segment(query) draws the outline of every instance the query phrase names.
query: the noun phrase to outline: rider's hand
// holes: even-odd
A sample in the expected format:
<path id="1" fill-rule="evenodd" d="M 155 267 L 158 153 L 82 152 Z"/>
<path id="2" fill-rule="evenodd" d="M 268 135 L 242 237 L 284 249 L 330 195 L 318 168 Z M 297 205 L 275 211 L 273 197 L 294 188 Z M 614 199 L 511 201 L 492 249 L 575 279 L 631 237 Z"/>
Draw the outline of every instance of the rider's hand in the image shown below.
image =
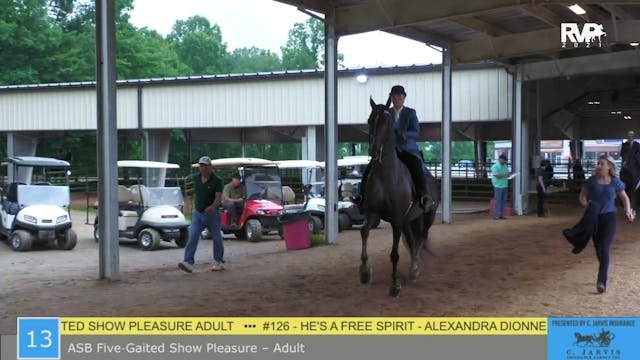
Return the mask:
<path id="1" fill-rule="evenodd" d="M 635 218 L 635 211 L 631 210 L 633 209 L 627 209 L 629 210 L 625 210 L 625 215 L 628 221 L 633 222 Z"/>
<path id="2" fill-rule="evenodd" d="M 205 208 L 205 215 L 209 216 L 210 215 L 213 213 L 213 206 L 208 206 L 210 207 Z"/>

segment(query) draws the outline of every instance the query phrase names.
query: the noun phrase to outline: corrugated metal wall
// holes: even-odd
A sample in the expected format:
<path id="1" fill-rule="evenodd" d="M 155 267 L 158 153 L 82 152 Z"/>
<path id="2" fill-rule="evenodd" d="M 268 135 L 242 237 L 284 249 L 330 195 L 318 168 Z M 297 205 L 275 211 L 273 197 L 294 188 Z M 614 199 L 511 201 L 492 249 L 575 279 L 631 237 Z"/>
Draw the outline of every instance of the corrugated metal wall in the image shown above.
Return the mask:
<path id="1" fill-rule="evenodd" d="M 324 121 L 324 82 L 320 76 L 288 78 L 267 78 L 256 80 L 241 80 L 236 82 L 140 84 L 142 88 L 142 127 L 151 129 L 168 128 L 200 128 L 322 125 Z M 59 130 L 96 130 L 96 93 L 93 87 L 79 89 L 55 88 L 0 92 L 0 131 Z M 378 103 L 385 103 L 390 87 L 402 83 L 408 94 L 406 105 L 416 109 L 421 122 L 439 122 L 441 118 L 441 74 L 438 70 L 420 73 L 410 72 L 402 74 L 370 75 L 366 84 L 357 83 L 355 76 L 341 76 L 339 80 L 338 119 L 340 124 L 364 124 L 370 112 L 369 95 Z M 455 71 L 453 75 L 453 121 L 492 121 L 505 120 L 511 118 L 511 78 L 502 68 Z M 118 128 L 133 129 L 138 127 L 137 87 L 120 87 L 118 91 Z"/>
<path id="2" fill-rule="evenodd" d="M 9 92 L 0 92 L 0 130 L 5 131 L 87 130 L 95 130 L 97 126 L 97 108 L 96 92 L 94 88 L 86 88 L 82 89 L 58 89 Z M 119 129 L 130 129 L 137 128 L 137 88 L 120 88 L 117 94 L 117 111 L 118 125 Z"/>

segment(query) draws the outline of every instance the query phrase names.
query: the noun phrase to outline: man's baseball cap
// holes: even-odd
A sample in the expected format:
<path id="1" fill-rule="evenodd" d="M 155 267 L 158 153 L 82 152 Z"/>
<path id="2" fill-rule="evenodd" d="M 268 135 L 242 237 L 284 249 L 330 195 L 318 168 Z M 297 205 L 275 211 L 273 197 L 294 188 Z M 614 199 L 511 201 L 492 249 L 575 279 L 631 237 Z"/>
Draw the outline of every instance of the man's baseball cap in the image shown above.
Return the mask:
<path id="1" fill-rule="evenodd" d="M 211 161 L 210 157 L 206 156 L 203 156 L 199 159 L 198 164 L 200 164 L 211 165 Z"/>
<path id="2" fill-rule="evenodd" d="M 403 86 L 399 85 L 396 85 L 392 87 L 389 95 L 391 96 L 394 95 L 402 95 L 406 96 L 406 93 Z"/>

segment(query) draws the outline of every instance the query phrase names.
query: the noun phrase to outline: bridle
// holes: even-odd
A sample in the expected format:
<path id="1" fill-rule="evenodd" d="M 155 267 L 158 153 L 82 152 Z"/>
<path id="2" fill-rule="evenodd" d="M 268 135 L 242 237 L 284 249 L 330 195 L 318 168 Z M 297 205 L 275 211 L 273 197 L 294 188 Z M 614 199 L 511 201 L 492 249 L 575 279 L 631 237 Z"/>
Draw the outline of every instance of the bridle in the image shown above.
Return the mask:
<path id="1" fill-rule="evenodd" d="M 376 114 L 372 121 L 369 122 L 370 131 L 370 135 L 369 144 L 371 148 L 377 137 L 379 128 L 378 122 L 386 116 L 390 117 L 388 111 L 385 107 L 381 106 L 377 106 L 374 110 Z M 372 160 L 374 160 L 380 163 L 382 162 L 384 146 L 384 141 L 380 141 L 379 147 L 373 152 L 369 154 L 372 156 Z M 388 133 L 388 128 L 390 125 L 390 121 L 387 121 L 387 125 L 384 130 L 384 131 Z"/>

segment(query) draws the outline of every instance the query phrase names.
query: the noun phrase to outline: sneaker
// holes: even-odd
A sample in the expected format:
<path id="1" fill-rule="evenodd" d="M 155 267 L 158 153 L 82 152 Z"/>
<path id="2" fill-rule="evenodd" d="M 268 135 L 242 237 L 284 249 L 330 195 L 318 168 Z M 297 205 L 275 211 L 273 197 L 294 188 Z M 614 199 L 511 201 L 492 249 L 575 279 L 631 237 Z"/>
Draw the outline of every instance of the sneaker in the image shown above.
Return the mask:
<path id="1" fill-rule="evenodd" d="M 597 292 L 600 293 L 604 293 L 606 291 L 606 287 L 603 282 L 598 282 L 597 285 Z"/>
<path id="2" fill-rule="evenodd" d="M 192 273 L 194 270 L 194 266 L 191 264 L 187 262 L 180 262 L 178 265 L 179 268 L 184 271 L 188 273 Z"/>
<path id="3" fill-rule="evenodd" d="M 500 217 L 499 218 L 499 219 L 504 220 L 506 220 L 506 217 L 502 216 Z"/>
<path id="4" fill-rule="evenodd" d="M 214 263 L 211 268 L 211 271 L 221 271 L 225 269 L 225 267 L 223 263 L 221 262 L 214 262 Z"/>

